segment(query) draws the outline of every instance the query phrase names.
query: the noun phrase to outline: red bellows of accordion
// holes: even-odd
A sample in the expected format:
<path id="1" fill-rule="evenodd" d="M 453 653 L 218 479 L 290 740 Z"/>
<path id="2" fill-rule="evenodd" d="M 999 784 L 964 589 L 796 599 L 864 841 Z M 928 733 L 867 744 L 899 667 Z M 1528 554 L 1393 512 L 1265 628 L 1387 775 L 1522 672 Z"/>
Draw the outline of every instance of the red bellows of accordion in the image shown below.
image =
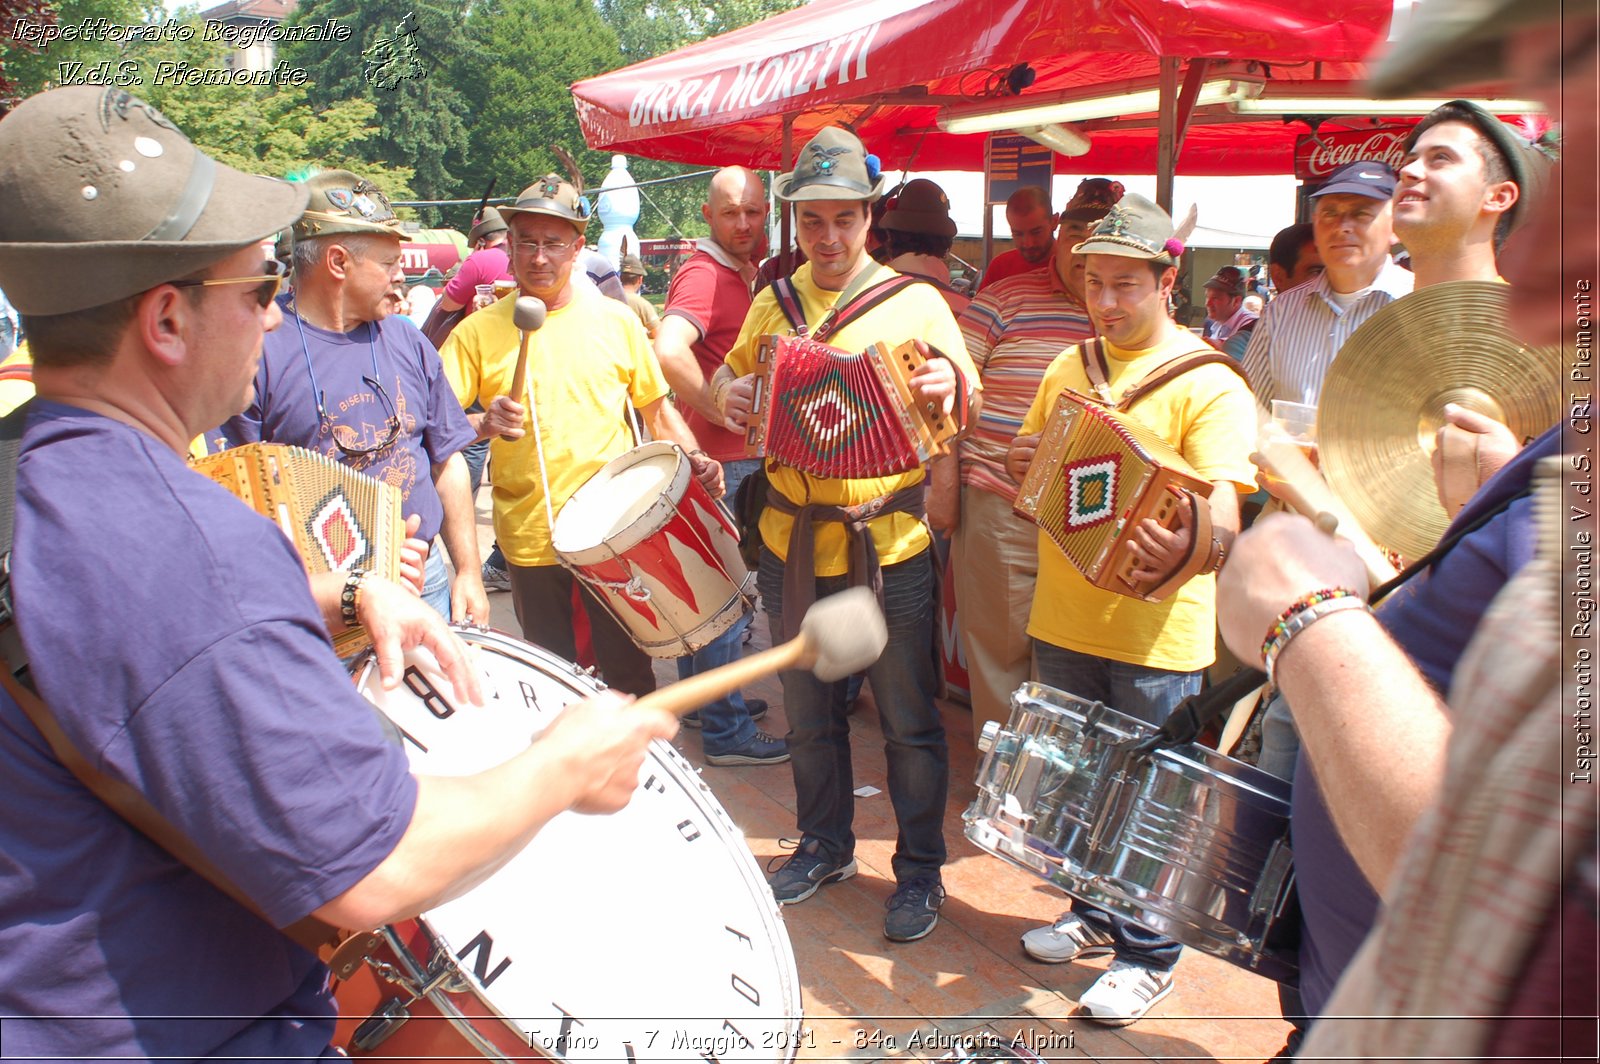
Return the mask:
<path id="1" fill-rule="evenodd" d="M 757 378 L 751 425 L 746 434 L 746 454 L 762 456 L 811 475 L 834 479 L 866 479 L 908 472 L 949 450 L 947 443 L 958 432 L 953 418 L 918 407 L 908 385 L 911 374 L 925 361 L 912 341 L 890 350 L 880 342 L 857 354 L 802 337 L 768 336 L 761 341 L 755 373 Z"/>

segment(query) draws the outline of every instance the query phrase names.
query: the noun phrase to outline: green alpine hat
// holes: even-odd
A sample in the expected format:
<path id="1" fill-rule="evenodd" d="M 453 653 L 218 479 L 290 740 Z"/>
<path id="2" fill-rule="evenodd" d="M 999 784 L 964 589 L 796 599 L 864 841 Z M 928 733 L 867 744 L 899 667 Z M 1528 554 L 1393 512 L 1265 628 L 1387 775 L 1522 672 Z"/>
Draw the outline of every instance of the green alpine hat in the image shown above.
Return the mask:
<path id="1" fill-rule="evenodd" d="M 307 210 L 294 226 L 295 240 L 346 233 L 371 234 L 401 237 L 400 225 L 387 198 L 375 185 L 347 170 L 327 170 L 314 175 L 304 184 L 310 194 Z"/>
<path id="2" fill-rule="evenodd" d="M 574 186 L 553 173 L 549 173 L 537 182 L 525 188 L 520 194 L 515 204 L 498 208 L 502 217 L 508 221 L 517 214 L 542 214 L 569 222 L 582 234 L 589 219 L 588 207 Z"/>

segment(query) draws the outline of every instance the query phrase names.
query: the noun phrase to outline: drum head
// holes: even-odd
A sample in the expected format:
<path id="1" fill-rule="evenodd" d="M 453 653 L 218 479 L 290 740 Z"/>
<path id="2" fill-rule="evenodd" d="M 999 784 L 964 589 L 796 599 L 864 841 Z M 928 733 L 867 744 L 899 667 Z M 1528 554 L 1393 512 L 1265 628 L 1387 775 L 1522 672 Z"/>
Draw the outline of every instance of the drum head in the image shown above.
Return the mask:
<path id="1" fill-rule="evenodd" d="M 574 1060 L 719 1059 L 784 1062 L 792 1058 L 799 1033 L 800 995 L 792 948 L 769 889 L 739 831 L 688 763 L 663 741 L 649 749 L 636 794 L 626 810 L 610 816 L 560 815 L 549 822 L 523 851 L 471 892 L 427 912 L 419 921 L 436 944 L 433 965 L 454 965 L 456 976 L 433 998 L 481 997 L 522 1042 Z M 455 707 L 437 683 L 411 668 L 398 692 L 381 692 L 373 665 L 359 670 L 362 691 L 401 728 L 414 769 L 429 774 L 475 773 L 514 756 L 566 706 L 600 687 L 571 664 L 503 634 L 460 631 L 476 653 L 487 707 Z M 430 965 L 429 957 L 413 957 L 419 969 Z"/>
<path id="2" fill-rule="evenodd" d="M 668 512 L 681 494 L 677 486 L 683 459 L 679 450 L 670 443 L 659 441 L 636 448 L 607 463 L 579 488 L 560 509 L 553 533 L 553 547 L 559 552 L 574 554 L 606 542 L 618 554 L 630 548 L 666 518 L 643 520 L 657 504 L 665 503 Z M 636 534 L 623 534 L 643 524 Z"/>

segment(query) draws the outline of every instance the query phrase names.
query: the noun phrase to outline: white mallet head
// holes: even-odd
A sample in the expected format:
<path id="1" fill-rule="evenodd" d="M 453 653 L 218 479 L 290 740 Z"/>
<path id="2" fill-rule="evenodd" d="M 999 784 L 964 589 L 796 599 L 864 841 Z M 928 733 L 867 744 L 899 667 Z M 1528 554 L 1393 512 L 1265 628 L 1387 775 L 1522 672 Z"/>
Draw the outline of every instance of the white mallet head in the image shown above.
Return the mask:
<path id="1" fill-rule="evenodd" d="M 814 655 L 811 671 L 822 681 L 835 681 L 862 670 L 877 660 L 887 643 L 886 623 L 875 597 L 869 588 L 855 587 L 815 602 L 802 620 L 800 636 L 806 640 L 809 655 Z"/>

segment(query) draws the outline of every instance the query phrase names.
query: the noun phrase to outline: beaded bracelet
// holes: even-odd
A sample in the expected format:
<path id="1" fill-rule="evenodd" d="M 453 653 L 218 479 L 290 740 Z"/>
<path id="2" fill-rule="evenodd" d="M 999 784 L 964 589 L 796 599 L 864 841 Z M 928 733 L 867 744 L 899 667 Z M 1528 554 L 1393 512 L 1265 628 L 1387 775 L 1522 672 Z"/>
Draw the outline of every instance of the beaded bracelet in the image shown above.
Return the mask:
<path id="1" fill-rule="evenodd" d="M 367 569 L 354 568 L 348 571 L 341 593 L 340 600 L 341 619 L 347 628 L 358 627 L 357 605 L 360 591 L 365 580 L 369 573 Z"/>
<path id="2" fill-rule="evenodd" d="M 1356 596 L 1356 592 L 1343 588 L 1324 588 L 1306 594 L 1285 609 L 1268 630 L 1261 649 L 1264 658 L 1269 648 L 1285 631 L 1287 623 L 1295 616 L 1301 612 L 1324 601 Z"/>
<path id="3" fill-rule="evenodd" d="M 1293 638 L 1317 621 L 1333 613 L 1351 609 L 1360 609 L 1371 613 L 1370 606 L 1360 597 L 1352 592 L 1346 591 L 1336 597 L 1325 597 L 1314 603 L 1306 605 L 1294 612 L 1292 616 L 1274 626 L 1275 634 L 1262 649 L 1268 683 L 1275 683 L 1275 669 L 1278 658 Z"/>

